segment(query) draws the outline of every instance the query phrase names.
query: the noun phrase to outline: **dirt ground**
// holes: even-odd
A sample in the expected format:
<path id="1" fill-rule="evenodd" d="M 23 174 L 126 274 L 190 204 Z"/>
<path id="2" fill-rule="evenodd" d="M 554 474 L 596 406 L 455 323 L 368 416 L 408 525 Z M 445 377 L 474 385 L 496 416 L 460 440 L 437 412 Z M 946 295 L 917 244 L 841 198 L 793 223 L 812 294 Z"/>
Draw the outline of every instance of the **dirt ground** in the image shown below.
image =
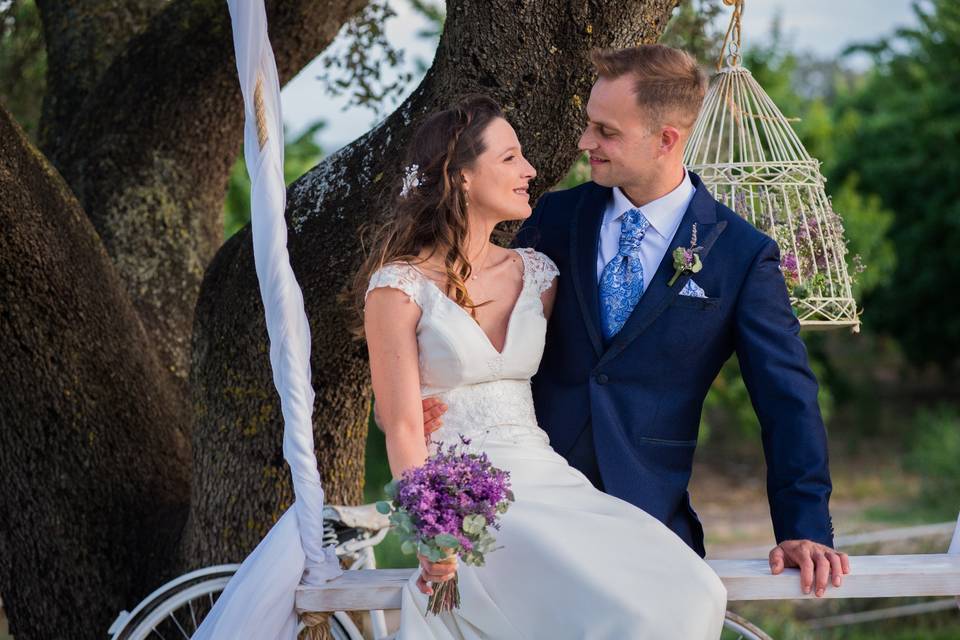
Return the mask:
<path id="1" fill-rule="evenodd" d="M 765 469 L 759 442 L 754 453 L 726 454 L 716 451 L 709 453 L 695 465 L 690 491 L 694 507 L 704 525 L 708 556 L 718 553 L 729 555 L 733 549 L 775 544 L 765 489 Z M 910 515 L 919 491 L 919 478 L 903 471 L 898 453 L 880 443 L 862 448 L 854 455 L 832 450 L 830 464 L 833 487 L 830 506 L 836 536 L 922 523 L 922 515 L 919 520 Z"/>

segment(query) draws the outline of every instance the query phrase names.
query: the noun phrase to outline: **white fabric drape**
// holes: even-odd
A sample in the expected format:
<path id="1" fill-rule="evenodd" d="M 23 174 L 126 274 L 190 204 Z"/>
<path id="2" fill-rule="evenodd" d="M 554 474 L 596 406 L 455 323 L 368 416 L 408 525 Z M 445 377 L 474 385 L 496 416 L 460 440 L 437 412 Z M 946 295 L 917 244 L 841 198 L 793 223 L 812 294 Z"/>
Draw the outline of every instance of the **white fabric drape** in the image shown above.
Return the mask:
<path id="1" fill-rule="evenodd" d="M 283 453 L 292 473 L 295 501 L 241 566 L 193 637 L 197 640 L 237 639 L 294 640 L 298 623 L 294 607 L 294 591 L 300 583 L 317 585 L 342 574 L 333 546 L 323 547 L 323 492 L 314 451 L 312 424 L 313 393 L 310 366 L 310 333 L 301 290 L 290 265 L 287 244 L 283 166 L 284 150 L 279 81 L 272 49 L 268 38 L 264 0 L 228 0 L 232 23 L 237 65 L 245 109 L 244 153 L 251 184 L 251 220 L 255 265 L 265 310 L 274 383 L 280 397 L 284 424 Z M 258 108 L 260 113 L 261 130 L 258 137 Z"/>

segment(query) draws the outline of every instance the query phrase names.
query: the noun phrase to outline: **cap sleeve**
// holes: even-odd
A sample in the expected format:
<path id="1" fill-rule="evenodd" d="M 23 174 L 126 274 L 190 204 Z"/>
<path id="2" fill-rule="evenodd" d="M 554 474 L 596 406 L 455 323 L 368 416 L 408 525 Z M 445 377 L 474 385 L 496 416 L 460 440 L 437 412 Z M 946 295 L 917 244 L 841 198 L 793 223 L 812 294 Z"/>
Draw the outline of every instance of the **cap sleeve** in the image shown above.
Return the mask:
<path id="1" fill-rule="evenodd" d="M 553 261 L 544 254 L 531 248 L 520 249 L 526 260 L 526 267 L 529 272 L 530 281 L 539 295 L 542 295 L 552 284 L 559 274 L 559 270 Z"/>
<path id="2" fill-rule="evenodd" d="M 422 308 L 421 284 L 416 269 L 409 265 L 393 264 L 386 264 L 371 275 L 365 295 L 365 299 L 372 290 L 379 288 L 393 288 L 402 291 L 415 303 Z"/>

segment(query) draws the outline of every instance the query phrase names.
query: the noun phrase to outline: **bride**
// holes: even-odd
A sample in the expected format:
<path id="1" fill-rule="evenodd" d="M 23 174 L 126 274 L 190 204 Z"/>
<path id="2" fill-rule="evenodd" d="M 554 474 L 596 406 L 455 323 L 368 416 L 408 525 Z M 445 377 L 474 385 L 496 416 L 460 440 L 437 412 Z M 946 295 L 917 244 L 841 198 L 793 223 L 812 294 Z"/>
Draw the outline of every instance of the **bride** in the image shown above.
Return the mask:
<path id="1" fill-rule="evenodd" d="M 448 407 L 442 427 L 430 436 L 443 443 L 456 442 L 460 433 L 472 439 L 471 448 L 487 452 L 493 464 L 510 472 L 515 499 L 496 534 L 499 549 L 489 554 L 484 567 L 432 564 L 421 556 L 421 569 L 403 590 L 399 639 L 413 640 L 556 638 L 599 639 L 669 638 L 714 640 L 720 637 L 727 594 L 719 578 L 697 554 L 661 522 L 631 504 L 598 490 L 550 446 L 548 436 L 537 424 L 529 381 L 539 367 L 559 274 L 556 264 L 534 249 L 502 249 L 489 239 L 496 224 L 525 218 L 531 214 L 528 187 L 537 172 L 523 156 L 517 136 L 494 100 L 476 96 L 428 118 L 412 141 L 404 193 L 398 198 L 392 220 L 377 230 L 371 252 L 357 276 L 356 301 L 369 351 L 372 382 L 393 477 L 422 464 L 436 445 L 425 442 L 421 398 L 435 395 Z M 462 607 L 438 616 L 424 616 L 431 583 L 448 579 L 458 572 Z"/>

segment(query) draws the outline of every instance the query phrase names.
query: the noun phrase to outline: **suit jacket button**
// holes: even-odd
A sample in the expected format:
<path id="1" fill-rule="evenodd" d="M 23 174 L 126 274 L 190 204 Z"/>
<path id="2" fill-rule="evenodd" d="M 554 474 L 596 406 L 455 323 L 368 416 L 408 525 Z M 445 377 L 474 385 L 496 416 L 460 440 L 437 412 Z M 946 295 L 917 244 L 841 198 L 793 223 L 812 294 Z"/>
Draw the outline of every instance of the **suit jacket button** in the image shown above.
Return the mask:
<path id="1" fill-rule="evenodd" d="M 597 382 L 601 385 L 606 385 L 609 380 L 608 376 L 605 374 L 600 373 L 597 377 Z"/>

